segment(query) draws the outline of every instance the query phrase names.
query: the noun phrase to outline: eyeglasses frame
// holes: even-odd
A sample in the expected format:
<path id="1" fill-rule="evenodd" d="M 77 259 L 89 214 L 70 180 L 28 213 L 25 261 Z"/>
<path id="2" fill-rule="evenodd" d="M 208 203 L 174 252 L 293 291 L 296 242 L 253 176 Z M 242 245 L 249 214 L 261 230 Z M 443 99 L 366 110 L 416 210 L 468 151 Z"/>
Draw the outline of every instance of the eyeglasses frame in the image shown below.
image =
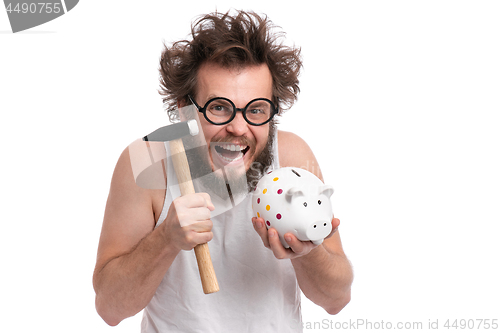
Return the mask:
<path id="1" fill-rule="evenodd" d="M 204 115 L 205 119 L 210 123 L 214 125 L 225 125 L 231 122 L 235 117 L 238 111 L 242 112 L 243 117 L 247 123 L 253 126 L 260 126 L 264 125 L 272 120 L 275 115 L 279 113 L 279 105 L 277 106 L 270 100 L 266 98 L 257 98 L 252 100 L 243 108 L 236 108 L 235 104 L 229 99 L 224 97 L 216 97 L 211 99 L 205 103 L 204 107 L 200 107 L 192 97 L 189 94 L 188 97 L 198 110 L 200 112 Z M 213 101 L 218 99 L 222 99 L 228 102 L 232 105 L 234 111 L 231 117 L 226 121 L 222 123 L 216 123 L 209 119 L 206 114 L 206 107 Z M 246 116 L 246 111 L 249 106 L 254 102 L 258 101 L 263 100 L 269 102 L 272 107 L 272 112 L 270 118 L 266 121 L 264 123 L 258 124 L 251 122 Z"/>

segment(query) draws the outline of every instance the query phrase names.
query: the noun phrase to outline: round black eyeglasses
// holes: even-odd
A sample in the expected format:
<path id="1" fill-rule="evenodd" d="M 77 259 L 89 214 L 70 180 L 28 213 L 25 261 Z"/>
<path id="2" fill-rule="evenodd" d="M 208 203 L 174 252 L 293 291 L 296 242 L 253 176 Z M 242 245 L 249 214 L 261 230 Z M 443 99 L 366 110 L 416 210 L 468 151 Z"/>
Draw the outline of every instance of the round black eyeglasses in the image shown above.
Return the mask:
<path id="1" fill-rule="evenodd" d="M 200 107 L 192 97 L 188 95 L 189 99 L 204 116 L 207 121 L 215 125 L 225 125 L 232 121 L 235 117 L 237 111 L 241 111 L 245 121 L 251 125 L 258 126 L 266 124 L 278 113 L 278 108 L 269 99 L 263 98 L 257 98 L 251 101 L 243 108 L 236 108 L 233 102 L 227 98 L 221 97 L 212 98 L 206 103 L 204 107 Z"/>

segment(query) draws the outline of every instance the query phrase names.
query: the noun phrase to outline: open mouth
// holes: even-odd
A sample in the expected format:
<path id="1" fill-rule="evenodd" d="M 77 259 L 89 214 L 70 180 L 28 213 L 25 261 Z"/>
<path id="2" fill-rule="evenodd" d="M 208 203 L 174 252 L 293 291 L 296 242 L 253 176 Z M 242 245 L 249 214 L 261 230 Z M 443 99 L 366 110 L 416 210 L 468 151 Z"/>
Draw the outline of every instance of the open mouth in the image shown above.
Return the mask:
<path id="1" fill-rule="evenodd" d="M 214 144 L 214 149 L 220 158 L 224 161 L 228 163 L 235 162 L 241 160 L 251 147 L 247 146 L 244 146 L 236 144 Z"/>

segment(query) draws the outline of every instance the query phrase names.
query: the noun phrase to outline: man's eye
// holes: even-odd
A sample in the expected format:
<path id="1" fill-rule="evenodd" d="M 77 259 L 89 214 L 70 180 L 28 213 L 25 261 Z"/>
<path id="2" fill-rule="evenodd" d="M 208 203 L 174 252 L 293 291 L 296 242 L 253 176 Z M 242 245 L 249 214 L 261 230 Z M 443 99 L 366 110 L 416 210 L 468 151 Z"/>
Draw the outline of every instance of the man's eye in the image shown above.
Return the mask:
<path id="1" fill-rule="evenodd" d="M 252 114 L 259 114 L 264 113 L 264 110 L 262 109 L 250 109 L 252 110 L 247 110 Z"/>
<path id="2" fill-rule="evenodd" d="M 230 109 L 228 107 L 221 105 L 213 105 L 210 109 L 211 112 L 222 113 L 230 112 Z"/>

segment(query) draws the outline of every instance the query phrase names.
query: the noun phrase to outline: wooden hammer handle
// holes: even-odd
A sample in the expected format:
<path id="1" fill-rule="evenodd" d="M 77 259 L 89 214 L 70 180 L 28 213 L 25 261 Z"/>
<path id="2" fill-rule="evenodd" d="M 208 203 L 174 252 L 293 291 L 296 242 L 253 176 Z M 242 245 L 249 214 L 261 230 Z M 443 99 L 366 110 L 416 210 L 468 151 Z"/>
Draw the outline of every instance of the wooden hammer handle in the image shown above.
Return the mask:
<path id="1" fill-rule="evenodd" d="M 195 190 L 192 181 L 188 162 L 182 141 L 182 139 L 178 139 L 170 141 L 170 147 L 173 165 L 178 179 L 181 195 L 195 193 Z M 211 259 L 208 244 L 204 243 L 198 245 L 194 248 L 204 293 L 207 294 L 213 293 L 219 291 L 219 287 Z"/>

